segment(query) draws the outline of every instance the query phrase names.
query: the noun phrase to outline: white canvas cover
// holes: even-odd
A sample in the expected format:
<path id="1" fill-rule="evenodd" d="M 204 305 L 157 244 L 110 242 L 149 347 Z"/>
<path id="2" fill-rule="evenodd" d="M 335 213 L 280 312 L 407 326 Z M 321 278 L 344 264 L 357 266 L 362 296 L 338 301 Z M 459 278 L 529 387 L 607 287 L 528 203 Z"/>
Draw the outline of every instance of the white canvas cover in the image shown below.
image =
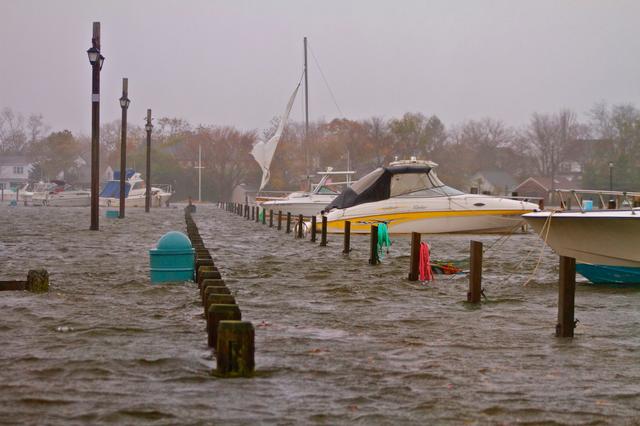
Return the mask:
<path id="1" fill-rule="evenodd" d="M 259 190 L 260 191 L 265 187 L 269 180 L 270 176 L 270 164 L 285 127 L 298 90 L 300 86 L 300 82 L 295 89 L 291 96 L 274 135 L 267 141 L 258 141 L 253 147 L 251 153 L 262 169 L 262 178 Z"/>

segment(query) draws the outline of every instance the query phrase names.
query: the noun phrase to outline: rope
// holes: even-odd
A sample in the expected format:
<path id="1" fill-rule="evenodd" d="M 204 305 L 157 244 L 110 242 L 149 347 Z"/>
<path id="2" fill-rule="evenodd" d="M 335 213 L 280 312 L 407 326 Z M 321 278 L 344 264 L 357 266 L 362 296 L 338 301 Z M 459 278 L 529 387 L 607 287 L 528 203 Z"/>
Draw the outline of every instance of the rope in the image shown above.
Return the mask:
<path id="1" fill-rule="evenodd" d="M 345 117 L 337 102 L 332 90 L 331 89 L 325 76 L 313 51 L 310 44 L 308 44 L 309 48 L 309 52 L 310 51 L 315 63 L 319 70 L 323 80 L 328 90 L 337 109 L 340 114 L 341 117 Z"/>
<path id="2" fill-rule="evenodd" d="M 540 249 L 540 254 L 537 262 L 535 267 L 528 278 L 523 285 L 524 286 L 528 285 L 528 283 L 532 280 L 538 269 L 543 257 L 544 249 L 547 244 L 548 235 L 551 227 L 551 219 L 554 213 L 554 211 L 550 212 L 548 217 L 545 221 L 541 230 L 540 235 L 541 237 L 544 232 L 545 235 L 543 239 L 543 242 Z M 544 231 L 546 226 L 546 232 Z"/>

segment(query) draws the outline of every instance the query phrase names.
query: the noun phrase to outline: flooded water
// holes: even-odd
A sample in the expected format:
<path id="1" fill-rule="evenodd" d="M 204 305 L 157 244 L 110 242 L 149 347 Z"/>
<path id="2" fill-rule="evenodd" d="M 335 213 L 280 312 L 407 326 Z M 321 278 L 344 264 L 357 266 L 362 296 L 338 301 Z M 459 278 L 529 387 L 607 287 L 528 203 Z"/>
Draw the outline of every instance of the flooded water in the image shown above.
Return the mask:
<path id="1" fill-rule="evenodd" d="M 129 210 L 126 220 L 101 218 L 101 232 L 89 231 L 89 209 L 0 207 L 0 279 L 24 279 L 29 268 L 43 267 L 50 271 L 51 291 L 42 295 L 19 292 L 0 292 L 0 423 L 33 424 L 123 423 L 128 424 L 341 424 L 516 424 L 638 424 L 640 415 L 640 290 L 578 284 L 575 316 L 580 320 L 574 340 L 554 338 L 557 309 L 557 257 L 546 249 L 531 282 L 525 286 L 540 257 L 540 241 L 534 234 L 514 235 L 504 241 L 498 236 L 445 235 L 422 237 L 432 245 L 433 258 L 464 261 L 468 256 L 469 239 L 479 239 L 492 248 L 485 254 L 483 284 L 488 300 L 479 307 L 466 305 L 467 275 L 439 276 L 433 284 L 407 282 L 409 239 L 392 237 L 393 245 L 377 267 L 368 265 L 368 237 L 352 236 L 353 253 L 343 256 L 341 236 L 330 235 L 327 248 L 211 207 L 199 206 L 193 218 L 244 315 L 256 328 L 256 378 L 220 380 L 209 375 L 216 362 L 208 346 L 196 284 L 150 285 L 148 251 L 167 230 L 186 230 L 182 209 Z"/>

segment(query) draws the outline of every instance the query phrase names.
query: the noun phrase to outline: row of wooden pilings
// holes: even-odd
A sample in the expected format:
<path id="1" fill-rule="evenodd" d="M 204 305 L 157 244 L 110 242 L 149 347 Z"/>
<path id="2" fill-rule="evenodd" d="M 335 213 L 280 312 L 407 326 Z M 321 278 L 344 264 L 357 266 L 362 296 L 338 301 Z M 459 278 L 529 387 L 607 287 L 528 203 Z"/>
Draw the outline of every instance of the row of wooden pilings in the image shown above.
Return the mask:
<path id="1" fill-rule="evenodd" d="M 577 321 L 574 320 L 575 293 L 575 259 L 560 256 L 559 290 L 558 305 L 558 321 L 556 325 L 556 337 L 573 337 Z M 469 284 L 467 295 L 467 302 L 473 304 L 480 304 L 482 297 L 486 297 L 482 285 L 483 243 L 471 240 L 470 247 Z M 228 202 L 217 205 L 225 210 L 266 225 L 267 210 L 258 206 L 252 206 L 245 204 Z M 419 277 L 421 234 L 413 231 L 411 237 L 411 250 L 408 281 L 417 281 Z M 369 264 L 376 265 L 380 263 L 378 251 L 378 225 L 371 225 Z M 345 221 L 343 245 L 343 253 L 347 255 L 350 251 L 350 221 Z M 304 215 L 298 215 L 293 230 L 297 238 L 304 238 Z M 327 217 L 322 214 L 320 246 L 327 246 Z M 311 216 L 310 237 L 311 242 L 316 242 L 316 216 Z M 285 217 L 285 233 L 292 233 L 292 214 L 288 211 Z M 277 211 L 277 229 L 282 230 L 283 212 Z M 274 211 L 269 209 L 269 227 L 274 227 Z"/>
<path id="2" fill-rule="evenodd" d="M 191 213 L 190 209 L 185 209 L 185 218 L 188 236 L 195 251 L 195 280 L 198 284 L 199 296 L 203 305 L 206 324 L 208 346 L 212 347 L 215 352 L 217 368 L 214 374 L 221 377 L 249 377 L 253 375 L 255 368 L 255 332 L 252 323 L 247 321 L 242 321 L 242 314 L 234 296 L 226 285 L 209 251 L 206 247 Z"/>

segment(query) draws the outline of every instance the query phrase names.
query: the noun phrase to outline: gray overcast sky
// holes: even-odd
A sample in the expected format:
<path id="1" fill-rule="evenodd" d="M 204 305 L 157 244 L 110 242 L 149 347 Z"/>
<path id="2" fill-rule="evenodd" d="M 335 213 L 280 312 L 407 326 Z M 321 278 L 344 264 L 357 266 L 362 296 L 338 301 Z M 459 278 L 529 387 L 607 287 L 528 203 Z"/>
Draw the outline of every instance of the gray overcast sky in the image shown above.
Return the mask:
<path id="1" fill-rule="evenodd" d="M 546 0 L 338 1 L 232 1 L 0 0 L 0 108 L 6 106 L 23 113 L 41 112 L 53 129 L 90 133 L 90 69 L 85 51 L 90 45 L 92 21 L 102 22 L 102 50 L 106 60 L 102 73 L 102 123 L 120 117 L 121 77 L 128 77 L 131 102 L 129 121 L 141 124 L 147 108 L 152 108 L 155 117 L 180 116 L 195 124 L 227 124 L 247 128 L 265 128 L 273 116 L 280 114 L 302 71 L 302 39 L 306 35 L 345 116 L 356 119 L 373 116 L 394 117 L 408 111 L 436 114 L 447 124 L 490 116 L 516 126 L 527 122 L 531 112 L 552 112 L 566 106 L 583 115 L 596 101 L 640 103 L 640 1 Z M 310 118 L 334 118 L 339 114 L 310 55 Z M 302 120 L 301 103 L 296 104 L 292 119 Z"/>

